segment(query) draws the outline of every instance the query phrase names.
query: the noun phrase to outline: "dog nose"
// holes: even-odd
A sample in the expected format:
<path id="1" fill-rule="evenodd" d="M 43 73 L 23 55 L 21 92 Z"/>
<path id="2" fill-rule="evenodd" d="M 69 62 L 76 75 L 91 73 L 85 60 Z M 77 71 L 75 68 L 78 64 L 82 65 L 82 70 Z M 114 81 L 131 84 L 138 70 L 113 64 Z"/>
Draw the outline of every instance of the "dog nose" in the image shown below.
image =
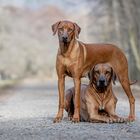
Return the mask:
<path id="1" fill-rule="evenodd" d="M 103 84 L 105 83 L 105 79 L 102 75 L 99 79 L 99 82 Z"/>
<path id="2" fill-rule="evenodd" d="M 105 79 L 100 79 L 99 82 L 101 83 L 105 83 Z"/>
<path id="3" fill-rule="evenodd" d="M 63 38 L 63 40 L 67 40 L 68 38 L 66 36 L 61 38 Z"/>
<path id="4" fill-rule="evenodd" d="M 105 76 L 101 75 L 98 81 L 98 85 L 101 87 L 103 87 L 107 86 L 107 81 Z"/>

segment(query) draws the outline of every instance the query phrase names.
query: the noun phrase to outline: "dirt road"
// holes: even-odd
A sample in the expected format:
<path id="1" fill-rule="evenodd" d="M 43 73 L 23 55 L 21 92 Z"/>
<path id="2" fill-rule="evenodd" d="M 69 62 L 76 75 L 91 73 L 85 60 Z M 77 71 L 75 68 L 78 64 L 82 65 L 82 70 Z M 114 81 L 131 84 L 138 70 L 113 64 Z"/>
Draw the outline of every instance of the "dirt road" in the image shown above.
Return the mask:
<path id="1" fill-rule="evenodd" d="M 57 111 L 58 100 L 57 91 L 57 85 L 55 81 L 53 82 L 48 81 L 46 82 L 39 82 L 26 80 L 15 86 L 1 90 L 0 93 L 0 140 L 94 140 L 131 140 L 135 139 L 136 140 L 140 140 L 140 88 L 136 86 L 133 86 L 133 92 L 136 99 L 136 114 L 137 118 L 135 122 L 131 123 L 123 124 L 117 124 L 89 123 L 81 122 L 83 123 L 74 124 L 67 120 L 66 112 L 64 118 L 62 122 L 58 124 L 53 124 L 53 118 Z M 120 87 L 116 87 L 115 90 L 116 95 L 119 101 L 117 105 L 117 112 L 123 116 L 127 116 L 129 109 L 128 99 L 123 92 Z M 68 84 L 67 88 L 71 86 L 71 84 Z"/>

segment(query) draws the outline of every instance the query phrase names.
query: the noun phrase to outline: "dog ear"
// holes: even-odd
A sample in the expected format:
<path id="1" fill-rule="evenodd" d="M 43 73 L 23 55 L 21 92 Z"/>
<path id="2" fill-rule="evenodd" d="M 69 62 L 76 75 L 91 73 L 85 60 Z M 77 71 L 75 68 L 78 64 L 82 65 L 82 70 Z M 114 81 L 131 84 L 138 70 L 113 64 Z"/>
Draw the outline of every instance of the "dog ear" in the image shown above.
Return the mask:
<path id="1" fill-rule="evenodd" d="M 91 72 L 89 70 L 88 75 L 89 81 L 91 78 Z"/>
<path id="2" fill-rule="evenodd" d="M 113 70 L 112 68 L 112 81 L 115 86 L 116 83 L 115 82 L 117 78 L 116 74 Z"/>
<path id="3" fill-rule="evenodd" d="M 75 35 L 78 39 L 79 37 L 79 36 L 81 29 L 76 23 L 74 23 L 75 31 Z"/>
<path id="4" fill-rule="evenodd" d="M 55 35 L 58 29 L 58 27 L 61 21 L 59 21 L 54 24 L 52 26 L 53 35 Z"/>
<path id="5" fill-rule="evenodd" d="M 88 77 L 91 84 L 93 81 L 93 79 L 94 67 L 92 67 L 92 68 L 88 73 Z"/>

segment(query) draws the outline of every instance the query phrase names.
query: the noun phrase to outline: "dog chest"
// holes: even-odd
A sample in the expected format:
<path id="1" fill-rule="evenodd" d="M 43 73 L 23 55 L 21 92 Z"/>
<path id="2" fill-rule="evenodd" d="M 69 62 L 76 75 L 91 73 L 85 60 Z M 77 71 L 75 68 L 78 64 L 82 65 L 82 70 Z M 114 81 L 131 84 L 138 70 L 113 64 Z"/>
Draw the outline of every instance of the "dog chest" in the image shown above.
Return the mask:
<path id="1" fill-rule="evenodd" d="M 61 62 L 64 66 L 69 67 L 78 63 L 76 62 L 79 61 L 75 58 L 67 57 L 65 57 L 61 55 L 59 57 L 58 55 L 59 62 Z"/>

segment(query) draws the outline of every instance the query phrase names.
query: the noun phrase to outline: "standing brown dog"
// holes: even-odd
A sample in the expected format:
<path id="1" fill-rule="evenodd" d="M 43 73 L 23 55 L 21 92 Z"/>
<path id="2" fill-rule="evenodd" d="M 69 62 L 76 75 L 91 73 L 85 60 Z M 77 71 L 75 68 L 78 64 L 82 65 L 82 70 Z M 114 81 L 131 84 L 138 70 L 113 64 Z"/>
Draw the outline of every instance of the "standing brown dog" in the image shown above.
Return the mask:
<path id="1" fill-rule="evenodd" d="M 58 78 L 59 100 L 59 106 L 58 113 L 55 119 L 54 118 L 54 122 L 60 122 L 63 116 L 64 106 L 64 98 L 65 76 L 67 75 L 73 77 L 74 81 L 75 91 L 75 102 L 73 120 L 75 122 L 79 122 L 80 104 L 80 93 L 81 77 L 85 75 L 92 67 L 99 63 L 108 63 L 110 64 L 117 75 L 120 82 L 125 92 L 128 97 L 130 106 L 129 120 L 134 122 L 135 118 L 135 100 L 132 94 L 130 87 L 128 75 L 128 65 L 127 60 L 124 54 L 119 48 L 114 45 L 110 44 L 85 44 L 77 40 L 78 36 L 80 32 L 80 27 L 75 23 L 68 21 L 60 21 L 52 25 L 53 34 L 55 35 L 58 30 L 59 46 L 56 63 L 56 67 Z"/>
<path id="2" fill-rule="evenodd" d="M 110 123 L 117 122 L 124 122 L 128 120 L 116 115 L 115 111 L 116 107 L 117 99 L 113 93 L 112 86 L 112 81 L 115 82 L 116 77 L 114 73 L 112 68 L 107 64 L 98 64 L 91 70 L 89 78 L 90 76 L 90 81 L 89 85 L 81 85 L 80 107 L 80 119 L 81 121 L 100 122 L 112 122 Z M 69 118 L 71 119 L 73 115 L 74 111 L 74 98 L 75 94 L 74 87 L 69 89 L 66 92 L 65 105 L 65 109 L 68 113 Z"/>

